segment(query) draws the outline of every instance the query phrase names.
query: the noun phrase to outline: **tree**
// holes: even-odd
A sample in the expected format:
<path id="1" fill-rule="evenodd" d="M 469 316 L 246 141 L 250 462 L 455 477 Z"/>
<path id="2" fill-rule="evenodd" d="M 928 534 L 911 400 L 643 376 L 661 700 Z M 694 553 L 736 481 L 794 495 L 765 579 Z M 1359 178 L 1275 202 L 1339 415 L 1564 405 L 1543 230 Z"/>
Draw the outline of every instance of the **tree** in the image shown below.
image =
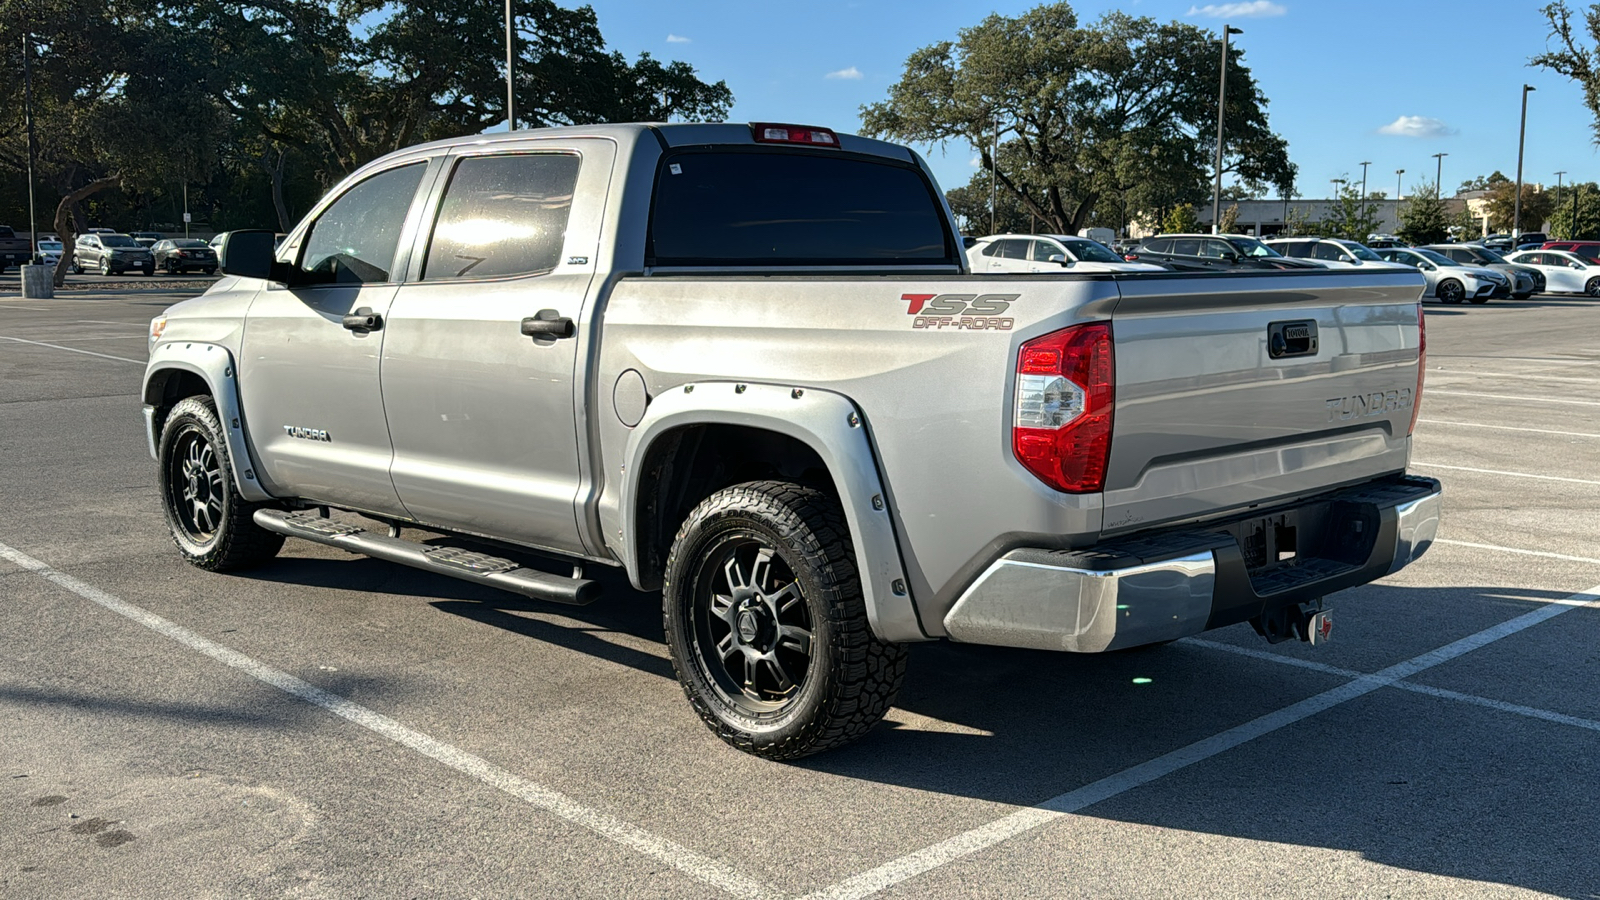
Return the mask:
<path id="1" fill-rule="evenodd" d="M 1600 186 L 1593 182 L 1572 185 L 1572 190 L 1564 194 L 1561 205 L 1550 217 L 1550 235 L 1553 239 L 1566 240 L 1600 240 Z"/>
<path id="2" fill-rule="evenodd" d="M 1512 230 L 1517 190 L 1514 182 L 1507 180 L 1493 184 L 1486 199 L 1490 230 L 1497 232 L 1508 232 Z M 1522 187 L 1521 208 L 1521 227 L 1525 232 L 1538 230 L 1554 210 L 1554 194 L 1525 183 Z"/>
<path id="3" fill-rule="evenodd" d="M 1436 187 L 1430 183 L 1415 187 L 1411 196 L 1399 208 L 1400 225 L 1397 231 L 1397 236 L 1414 245 L 1438 243 L 1446 240 L 1448 236 L 1447 229 L 1450 223 L 1445 202 L 1439 197 Z"/>
<path id="4" fill-rule="evenodd" d="M 1163 218 L 1160 229 L 1162 233 L 1173 234 L 1190 234 L 1198 232 L 1200 228 L 1198 217 L 1192 205 L 1185 203 L 1176 206 Z"/>
<path id="5" fill-rule="evenodd" d="M 1541 11 L 1550 26 L 1549 38 L 1556 40 L 1557 49 L 1532 57 L 1530 64 L 1548 69 L 1575 81 L 1583 91 L 1584 104 L 1591 114 L 1591 128 L 1597 143 L 1600 143 L 1600 54 L 1593 46 L 1587 45 L 1575 33 L 1572 10 L 1564 0 L 1558 0 L 1543 7 Z M 1600 4 L 1591 4 L 1584 15 L 1584 27 L 1591 41 L 1600 41 Z"/>
<path id="6" fill-rule="evenodd" d="M 1378 220 L 1369 201 L 1362 198 L 1359 184 L 1348 183 L 1341 186 L 1329 215 L 1318 224 L 1321 233 L 1329 237 L 1340 237 L 1351 240 L 1364 241 L 1367 235 L 1376 231 Z"/>
<path id="7" fill-rule="evenodd" d="M 1497 185 L 1511 183 L 1511 179 L 1497 170 L 1487 176 L 1480 176 L 1464 181 L 1457 190 L 1457 195 L 1469 192 L 1488 191 Z"/>
<path id="8" fill-rule="evenodd" d="M 1238 206 L 1235 202 L 1222 211 L 1217 229 L 1219 233 L 1230 234 L 1235 233 L 1237 229 L 1240 211 Z"/>
<path id="9" fill-rule="evenodd" d="M 914 51 L 885 101 L 862 107 L 863 132 L 923 145 L 961 140 L 977 148 L 982 168 L 1051 231 L 1075 234 L 1108 197 L 1139 215 L 1207 197 L 1216 120 L 1215 94 L 1220 45 L 1211 33 L 1184 23 L 1165 24 L 1112 11 L 1084 28 L 1067 2 L 1039 6 L 1014 18 L 992 15 L 950 40 Z M 1252 187 L 1293 182 L 1286 143 L 1268 127 L 1263 96 L 1235 46 L 1229 56 L 1224 170 Z M 992 150 L 997 128 L 1002 137 L 998 154 Z"/>
<path id="10" fill-rule="evenodd" d="M 987 172 L 978 171 L 966 186 L 946 191 L 947 200 L 964 234 L 975 235 L 1014 233 L 1033 233 L 1037 220 L 1014 195 L 996 191 L 994 223 L 991 227 L 990 202 L 990 179 Z"/>
<path id="11" fill-rule="evenodd" d="M 1282 236 L 1298 236 L 1309 235 L 1315 233 L 1315 228 L 1309 217 L 1309 213 L 1302 207 L 1291 205 L 1286 212 L 1284 228 L 1282 232 Z"/>

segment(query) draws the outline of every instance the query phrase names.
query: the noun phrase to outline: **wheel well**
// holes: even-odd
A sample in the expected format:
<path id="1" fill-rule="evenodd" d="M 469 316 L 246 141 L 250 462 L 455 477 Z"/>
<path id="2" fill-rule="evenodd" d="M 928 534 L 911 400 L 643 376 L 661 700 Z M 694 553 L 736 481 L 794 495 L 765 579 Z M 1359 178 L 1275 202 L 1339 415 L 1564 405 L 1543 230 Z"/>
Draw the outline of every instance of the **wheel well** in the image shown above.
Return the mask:
<path id="1" fill-rule="evenodd" d="M 696 505 L 715 492 L 734 485 L 755 480 L 784 480 L 812 487 L 835 497 L 839 496 L 830 472 L 817 452 L 800 440 L 773 431 L 745 426 L 710 424 L 684 427 L 665 434 L 653 442 L 643 458 L 635 500 L 636 526 L 634 538 L 640 585 L 649 590 L 660 588 L 668 554 L 678 529 Z"/>
<path id="2" fill-rule="evenodd" d="M 211 395 L 212 391 L 207 382 L 199 375 L 182 369 L 168 369 L 157 373 L 146 388 L 145 401 L 156 406 L 155 427 L 158 438 L 168 412 L 180 401 L 192 396 Z"/>

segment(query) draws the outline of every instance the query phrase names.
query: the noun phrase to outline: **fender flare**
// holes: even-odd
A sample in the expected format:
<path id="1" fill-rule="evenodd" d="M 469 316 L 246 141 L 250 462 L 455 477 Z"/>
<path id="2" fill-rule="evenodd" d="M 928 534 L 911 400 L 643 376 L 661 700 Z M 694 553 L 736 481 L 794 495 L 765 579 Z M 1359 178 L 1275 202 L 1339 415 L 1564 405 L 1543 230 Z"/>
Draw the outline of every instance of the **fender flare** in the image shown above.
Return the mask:
<path id="1" fill-rule="evenodd" d="M 261 486 L 257 473 L 259 466 L 249 448 L 239 398 L 235 364 L 232 353 L 225 347 L 217 344 L 191 341 L 174 341 L 158 345 L 152 350 L 143 383 L 143 396 L 148 448 L 153 458 L 159 459 L 155 419 L 158 404 L 163 400 L 166 381 L 172 371 L 184 371 L 200 377 L 209 387 L 220 420 L 223 425 L 233 479 L 241 497 L 254 503 L 275 499 Z"/>
<path id="2" fill-rule="evenodd" d="M 881 639 L 894 642 L 928 640 L 921 627 L 901 559 L 899 544 L 864 416 L 848 397 L 826 390 L 728 382 L 701 382 L 672 388 L 650 401 L 644 418 L 629 435 L 620 509 L 623 533 L 624 563 L 634 584 L 640 583 L 635 538 L 638 533 L 638 496 L 644 461 L 655 441 L 682 427 L 712 424 L 743 426 L 775 432 L 799 440 L 818 454 L 833 478 L 853 540 L 870 626 Z"/>

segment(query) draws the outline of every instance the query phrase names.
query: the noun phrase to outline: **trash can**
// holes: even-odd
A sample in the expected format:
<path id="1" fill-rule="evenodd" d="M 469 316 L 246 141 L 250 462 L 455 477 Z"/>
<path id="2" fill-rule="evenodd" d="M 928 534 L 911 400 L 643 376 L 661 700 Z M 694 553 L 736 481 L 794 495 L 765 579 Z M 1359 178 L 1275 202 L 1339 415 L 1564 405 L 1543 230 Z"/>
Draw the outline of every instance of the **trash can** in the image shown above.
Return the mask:
<path id="1" fill-rule="evenodd" d="M 22 297 L 29 299 L 53 299 L 53 286 L 54 266 L 50 265 L 24 264 L 20 267 L 21 273 Z"/>

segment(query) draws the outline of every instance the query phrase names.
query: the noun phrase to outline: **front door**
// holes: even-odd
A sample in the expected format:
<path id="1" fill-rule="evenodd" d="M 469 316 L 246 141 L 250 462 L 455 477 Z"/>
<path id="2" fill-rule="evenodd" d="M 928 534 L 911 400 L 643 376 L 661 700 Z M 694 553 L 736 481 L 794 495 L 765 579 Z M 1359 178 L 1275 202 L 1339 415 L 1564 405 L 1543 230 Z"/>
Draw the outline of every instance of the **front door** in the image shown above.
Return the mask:
<path id="1" fill-rule="evenodd" d="M 353 185 L 324 209 L 290 254 L 295 264 L 288 285 L 272 284 L 257 294 L 246 319 L 239 366 L 240 389 L 247 426 L 268 490 L 279 496 L 300 497 L 371 512 L 404 515 L 388 471 L 392 454 L 379 384 L 381 349 L 402 260 L 397 260 L 411 209 L 429 164 L 419 161 L 384 170 Z"/>
<path id="2" fill-rule="evenodd" d="M 586 553 L 574 506 L 580 477 L 577 417 L 581 379 L 578 354 L 585 299 L 596 268 L 598 236 L 613 154 L 610 143 L 580 140 L 558 146 L 532 140 L 517 152 L 468 153 L 453 158 L 430 234 L 419 235 L 412 279 L 396 294 L 383 347 L 383 395 L 394 446 L 393 481 L 408 512 L 419 521 L 565 552 Z"/>

